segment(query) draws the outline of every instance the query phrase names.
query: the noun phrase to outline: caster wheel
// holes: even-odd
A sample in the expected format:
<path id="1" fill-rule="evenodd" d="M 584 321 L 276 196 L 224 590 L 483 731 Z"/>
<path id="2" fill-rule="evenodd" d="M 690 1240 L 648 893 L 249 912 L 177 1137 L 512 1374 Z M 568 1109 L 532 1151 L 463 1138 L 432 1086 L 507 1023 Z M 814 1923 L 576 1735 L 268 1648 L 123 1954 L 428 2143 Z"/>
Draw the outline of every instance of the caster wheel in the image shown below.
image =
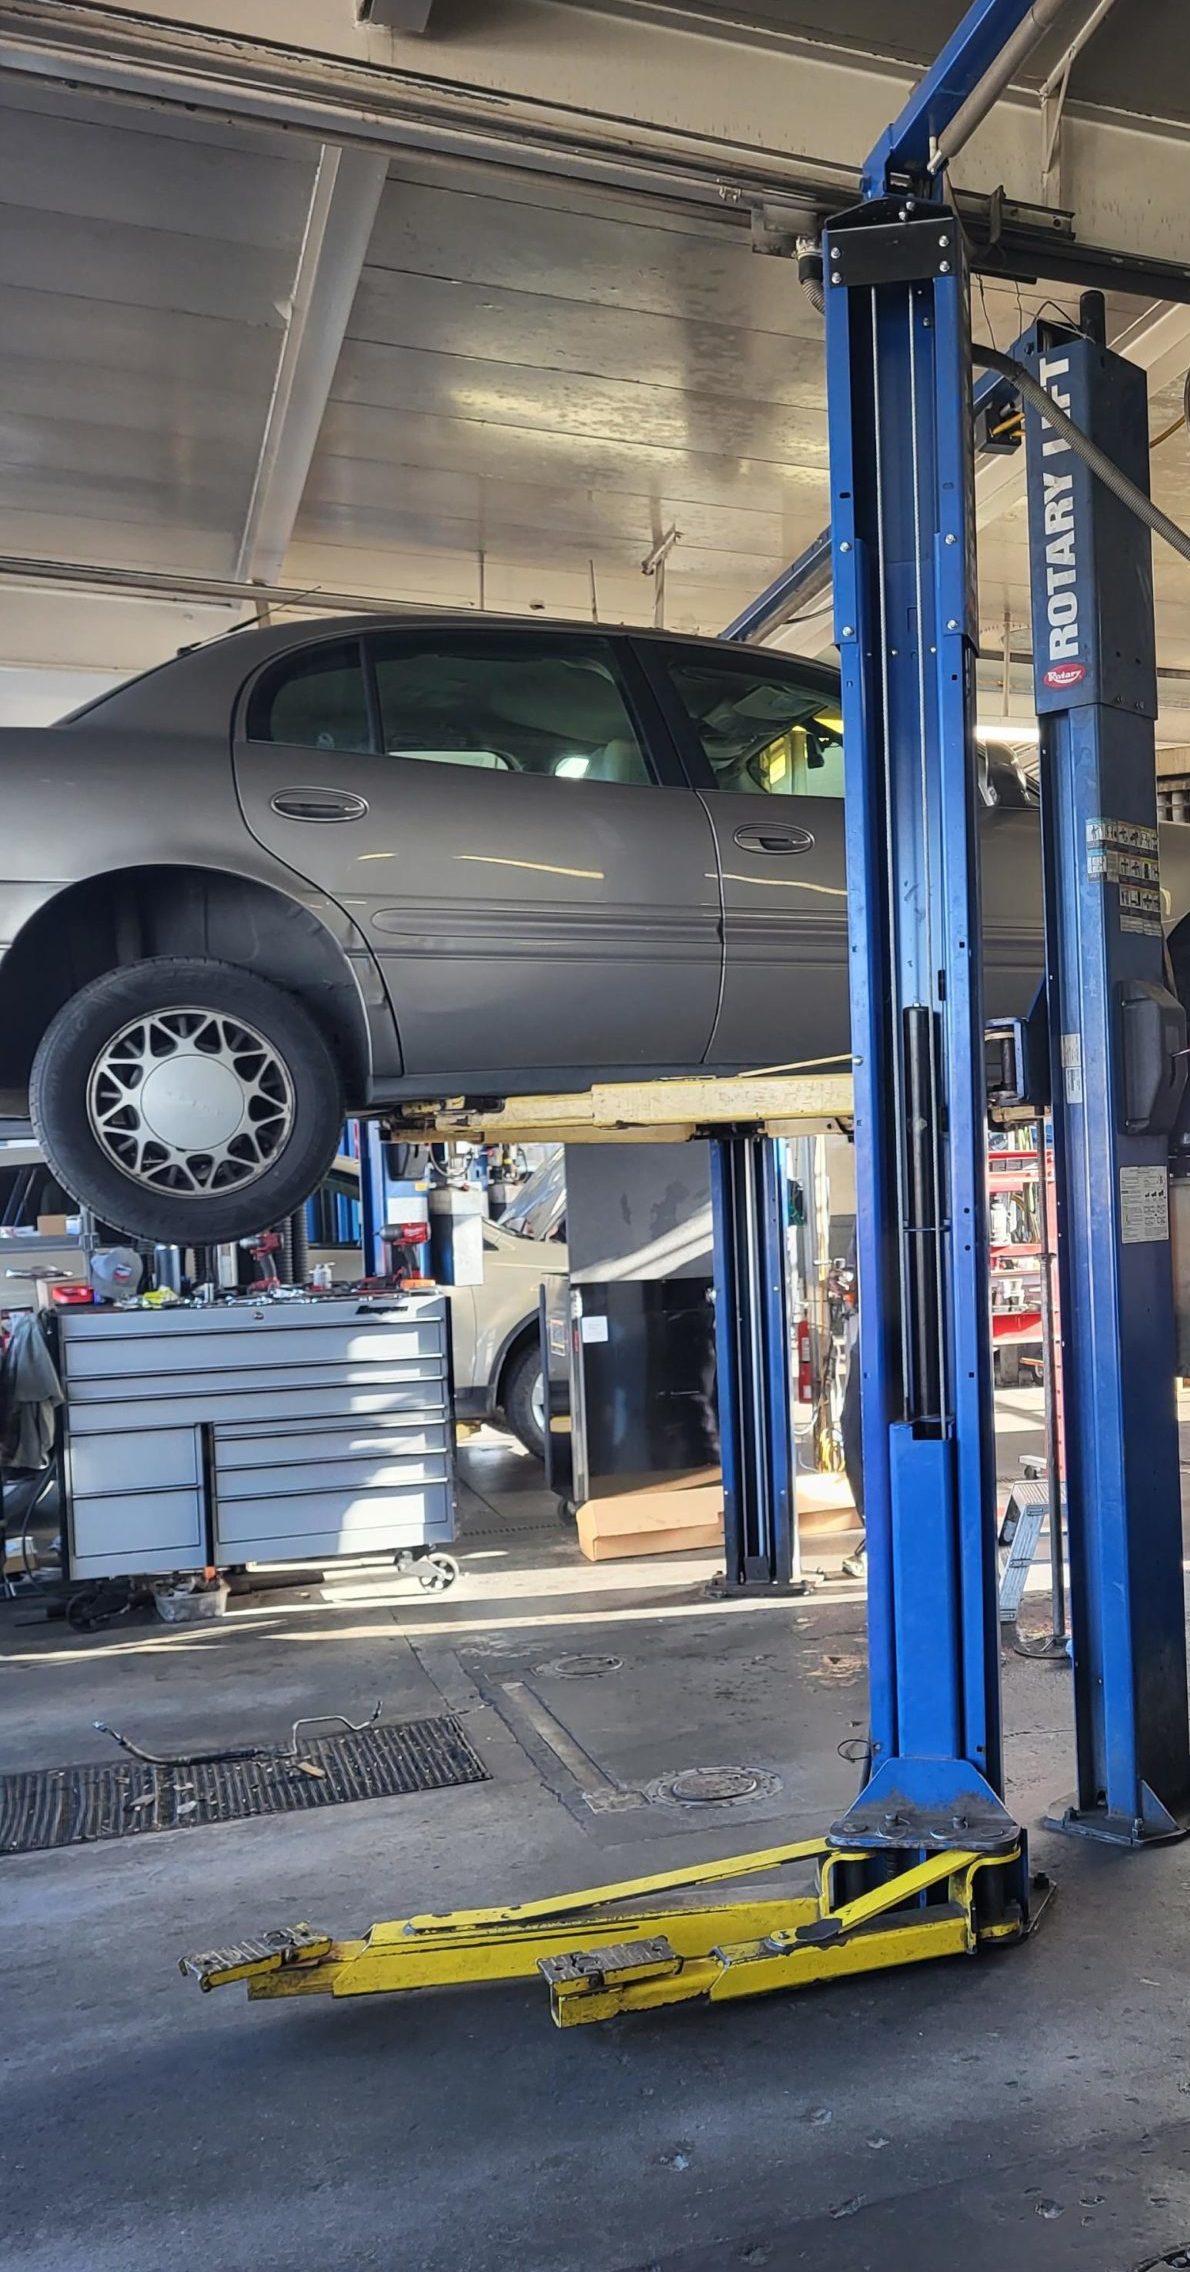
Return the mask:
<path id="1" fill-rule="evenodd" d="M 557 1503 L 557 1512 L 559 1521 L 566 1527 L 573 1527 L 577 1520 L 577 1508 L 574 1502 L 567 1498 L 560 1498 Z"/>
<path id="2" fill-rule="evenodd" d="M 434 1552 L 424 1559 L 417 1570 L 419 1587 L 428 1592 L 445 1591 L 454 1585 L 459 1575 L 459 1566 L 451 1556 L 443 1552 Z"/>
<path id="3" fill-rule="evenodd" d="M 94 1631 L 101 1620 L 100 1601 L 100 1589 L 96 1587 L 73 1595 L 67 1603 L 65 1614 L 67 1622 L 74 1631 L 81 1633 Z"/>
<path id="4" fill-rule="evenodd" d="M 127 1615 L 133 1605 L 133 1590 L 131 1582 L 125 1579 L 103 1579 L 96 1584 L 73 1595 L 66 1605 L 66 1620 L 73 1630 L 79 1633 L 92 1633 L 116 1618 Z"/>
<path id="5" fill-rule="evenodd" d="M 412 1550 L 404 1549 L 397 1552 L 394 1557 L 394 1566 L 398 1573 L 405 1575 L 412 1573 L 417 1563 L 418 1557 Z"/>

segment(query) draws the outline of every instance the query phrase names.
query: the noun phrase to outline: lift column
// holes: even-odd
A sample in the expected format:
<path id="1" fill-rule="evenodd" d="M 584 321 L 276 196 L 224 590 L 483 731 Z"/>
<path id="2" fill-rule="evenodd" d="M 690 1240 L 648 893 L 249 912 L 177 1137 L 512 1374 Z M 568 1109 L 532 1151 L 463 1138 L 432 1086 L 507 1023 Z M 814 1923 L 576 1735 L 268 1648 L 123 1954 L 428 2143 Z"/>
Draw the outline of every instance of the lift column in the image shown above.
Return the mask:
<path id="1" fill-rule="evenodd" d="M 786 1220 L 786 1187 L 779 1147 L 775 1140 L 749 1133 L 719 1132 L 710 1145 L 715 1264 L 717 1395 L 724 1494 L 726 1583 L 732 1592 L 772 1589 L 802 1590 L 794 1486 Z"/>
<path id="2" fill-rule="evenodd" d="M 1041 722 L 1047 978 L 1051 1038 L 1078 1786 L 1058 1825 L 1128 1845 L 1178 1834 L 1190 1818 L 1190 1765 L 1167 1157 L 1185 1079 L 1185 1016 L 1165 982 L 1155 783 L 1156 678 L 1150 533 L 1031 405 L 1026 420 L 1036 708 Z M 1148 412 L 1145 374 L 1089 336 L 1039 323 L 1015 350 L 1056 402 L 1145 492 L 1148 488 Z"/>
<path id="3" fill-rule="evenodd" d="M 984 1085 L 974 744 L 975 589 L 969 309 L 962 232 L 946 204 L 904 195 L 873 199 L 833 223 L 824 245 L 836 628 L 843 685 L 864 1467 L 869 1569 L 871 1776 L 835 1835 L 851 1844 L 929 1848 L 961 1839 L 992 1852 L 1017 1836 L 1002 1802 L 991 1391 L 984 1190 Z"/>

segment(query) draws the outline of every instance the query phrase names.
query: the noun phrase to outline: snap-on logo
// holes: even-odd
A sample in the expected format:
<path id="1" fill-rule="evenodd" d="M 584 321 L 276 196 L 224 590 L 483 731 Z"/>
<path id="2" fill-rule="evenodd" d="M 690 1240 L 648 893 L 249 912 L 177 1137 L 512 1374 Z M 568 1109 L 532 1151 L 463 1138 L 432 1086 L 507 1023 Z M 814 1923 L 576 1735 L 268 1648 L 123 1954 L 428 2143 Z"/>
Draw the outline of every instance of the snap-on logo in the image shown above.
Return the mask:
<path id="1" fill-rule="evenodd" d="M 1080 684 L 1087 675 L 1086 666 L 1080 662 L 1070 662 L 1052 666 L 1043 673 L 1043 684 L 1047 687 L 1056 690 L 1064 690 Z"/>

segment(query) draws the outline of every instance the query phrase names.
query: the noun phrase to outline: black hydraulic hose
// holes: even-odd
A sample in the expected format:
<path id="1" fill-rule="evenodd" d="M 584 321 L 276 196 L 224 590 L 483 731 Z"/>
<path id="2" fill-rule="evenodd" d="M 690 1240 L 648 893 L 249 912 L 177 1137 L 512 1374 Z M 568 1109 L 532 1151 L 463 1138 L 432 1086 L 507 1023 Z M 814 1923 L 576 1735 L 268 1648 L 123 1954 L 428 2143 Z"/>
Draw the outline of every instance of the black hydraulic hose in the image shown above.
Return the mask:
<path id="1" fill-rule="evenodd" d="M 798 282 L 815 310 L 820 316 L 825 314 L 825 305 L 822 250 L 820 241 L 803 238 L 799 238 L 796 245 Z"/>
<path id="2" fill-rule="evenodd" d="M 92 1723 L 97 1732 L 110 1735 L 119 1746 L 137 1760 L 155 1767 L 191 1767 L 267 1759 L 285 1760 L 296 1759 L 299 1754 L 299 1730 L 316 1726 L 333 1724 L 352 1734 L 367 1732 L 378 1724 L 384 1701 L 380 1698 L 366 1720 L 360 1723 L 352 1723 L 343 1715 L 335 1713 L 302 1717 L 293 1723 L 288 1746 L 261 1743 L 227 1746 L 220 1749 L 190 1754 L 159 1755 L 152 1753 L 106 1723 Z"/>
<path id="3" fill-rule="evenodd" d="M 1038 410 L 1108 488 L 1127 507 L 1184 559 L 1190 562 L 1190 536 L 1152 501 L 1074 421 L 1061 409 L 1025 364 L 992 348 L 972 344 L 973 361 L 1000 374 L 1018 388 L 1022 397 Z"/>

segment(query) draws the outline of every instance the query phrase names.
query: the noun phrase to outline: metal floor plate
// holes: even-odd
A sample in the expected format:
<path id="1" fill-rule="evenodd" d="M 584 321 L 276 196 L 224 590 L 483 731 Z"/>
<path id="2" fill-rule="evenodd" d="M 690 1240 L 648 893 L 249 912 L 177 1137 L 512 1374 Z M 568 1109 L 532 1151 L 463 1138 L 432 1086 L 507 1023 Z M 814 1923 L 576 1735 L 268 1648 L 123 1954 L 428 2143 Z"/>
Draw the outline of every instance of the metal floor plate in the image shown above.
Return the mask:
<path id="1" fill-rule="evenodd" d="M 310 1741 L 298 1758 L 265 1759 L 190 1767 L 154 1767 L 125 1756 L 111 1762 L 0 1776 L 0 1857 L 198 1825 L 208 1825 L 473 1784 L 491 1779 L 456 1717 L 444 1716 L 372 1728 L 354 1735 Z"/>

